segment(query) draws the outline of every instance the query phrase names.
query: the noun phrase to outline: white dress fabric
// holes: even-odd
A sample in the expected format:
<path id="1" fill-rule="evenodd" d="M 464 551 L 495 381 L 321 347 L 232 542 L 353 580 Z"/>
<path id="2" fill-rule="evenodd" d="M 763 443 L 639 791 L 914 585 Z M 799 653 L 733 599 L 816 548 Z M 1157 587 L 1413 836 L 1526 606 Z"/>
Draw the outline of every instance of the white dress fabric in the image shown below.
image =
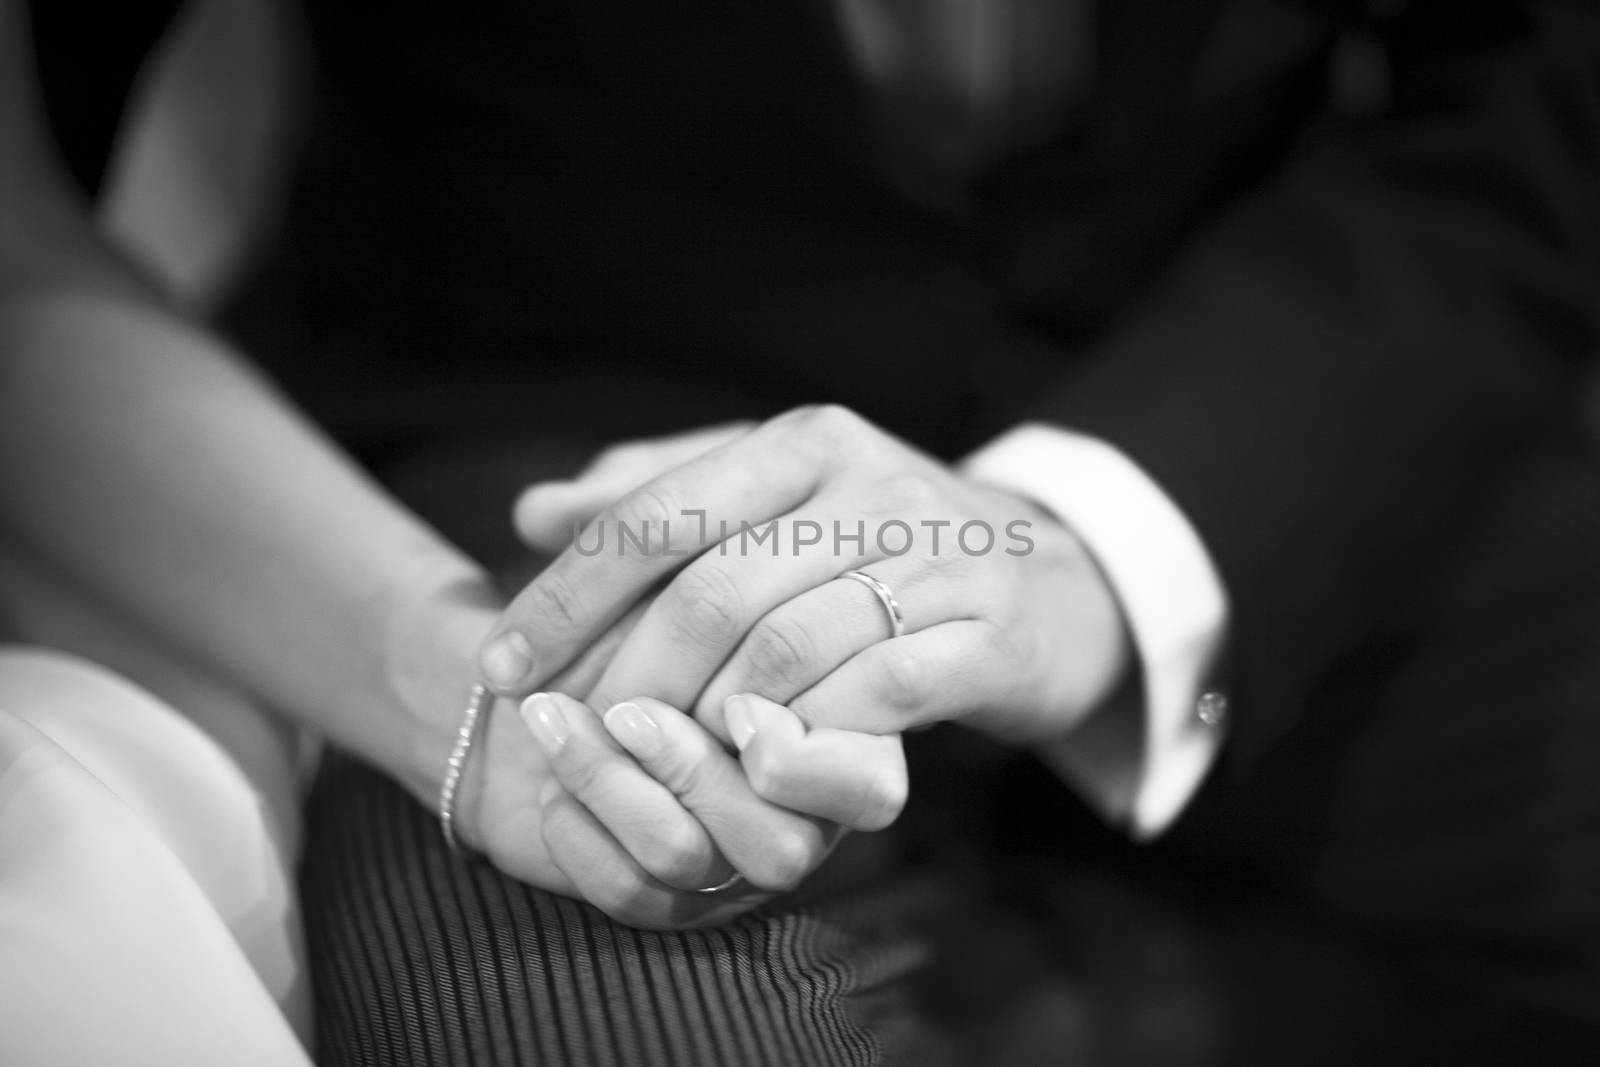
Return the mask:
<path id="1" fill-rule="evenodd" d="M 276 841 L 262 799 L 231 758 L 186 719 L 139 688 L 83 660 L 56 651 L 0 646 L 0 1064 L 303 1065 L 310 1062 L 298 1036 L 309 1034 L 309 995 L 302 964 L 292 865 Z"/>

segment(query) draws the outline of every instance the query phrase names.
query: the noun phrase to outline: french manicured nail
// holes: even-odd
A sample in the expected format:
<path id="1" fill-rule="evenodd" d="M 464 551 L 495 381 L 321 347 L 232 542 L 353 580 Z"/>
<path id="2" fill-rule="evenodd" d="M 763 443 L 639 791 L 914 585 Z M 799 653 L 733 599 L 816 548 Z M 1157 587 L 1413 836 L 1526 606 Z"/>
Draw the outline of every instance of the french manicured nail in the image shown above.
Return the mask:
<path id="1" fill-rule="evenodd" d="M 755 734 L 755 727 L 747 698 L 740 693 L 726 699 L 724 706 L 724 717 L 730 737 L 738 750 L 743 751 Z"/>
<path id="2" fill-rule="evenodd" d="M 520 714 L 541 749 L 549 756 L 553 756 L 564 746 L 569 734 L 569 725 L 557 702 L 547 694 L 537 693 L 527 698 L 520 707 Z"/>
<path id="3" fill-rule="evenodd" d="M 640 705 L 630 702 L 624 702 L 614 706 L 605 713 L 604 722 L 608 730 L 617 741 L 638 759 L 651 759 L 661 750 L 664 740 L 660 727 Z"/>
<path id="4" fill-rule="evenodd" d="M 519 632 L 512 630 L 502 634 L 489 643 L 480 656 L 480 665 L 485 677 L 492 685 L 501 689 L 513 688 L 524 681 L 533 669 L 533 650 L 527 639 Z"/>

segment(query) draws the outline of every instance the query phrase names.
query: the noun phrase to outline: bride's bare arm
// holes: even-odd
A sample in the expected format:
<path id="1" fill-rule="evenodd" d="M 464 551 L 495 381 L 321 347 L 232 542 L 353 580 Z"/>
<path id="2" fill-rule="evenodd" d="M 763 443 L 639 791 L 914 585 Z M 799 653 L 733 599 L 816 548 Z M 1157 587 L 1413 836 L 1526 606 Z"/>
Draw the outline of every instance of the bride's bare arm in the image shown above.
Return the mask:
<path id="1" fill-rule="evenodd" d="M 22 5 L 0 0 L 0 537 L 14 541 L 275 705 L 374 762 L 426 800 L 436 788 L 480 637 L 495 617 L 496 602 L 479 569 L 381 491 L 215 337 L 183 320 L 96 236 L 86 210 L 50 150 L 35 97 Z"/>

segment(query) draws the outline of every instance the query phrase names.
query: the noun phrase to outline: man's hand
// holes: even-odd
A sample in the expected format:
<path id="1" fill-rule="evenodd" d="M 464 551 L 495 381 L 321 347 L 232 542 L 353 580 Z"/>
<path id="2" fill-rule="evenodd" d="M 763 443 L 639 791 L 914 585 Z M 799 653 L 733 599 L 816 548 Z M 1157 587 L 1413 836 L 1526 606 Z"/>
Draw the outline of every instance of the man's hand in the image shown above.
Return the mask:
<path id="1" fill-rule="evenodd" d="M 602 451 L 575 479 L 538 483 L 525 489 L 513 508 L 513 521 L 521 538 L 531 547 L 553 555 L 571 545 L 574 534 L 606 507 L 651 480 L 706 453 L 741 438 L 757 426 L 754 422 L 740 421 L 663 437 L 618 443 Z"/>
<path id="2" fill-rule="evenodd" d="M 941 720 L 960 719 L 1003 739 L 1029 741 L 1062 735 L 1114 690 L 1129 665 L 1128 639 L 1115 599 L 1093 561 L 1072 533 L 1027 502 L 967 480 L 841 408 L 802 408 L 734 437 L 633 489 L 600 510 L 576 541 L 513 602 L 484 650 L 483 668 L 505 694 L 523 695 L 565 664 L 623 613 L 665 582 L 596 682 L 591 702 L 600 705 L 643 691 L 687 709 L 725 737 L 724 705 L 734 694 L 753 693 L 789 706 L 809 724 L 888 733 Z M 891 640 L 884 608 L 869 589 L 840 575 L 862 568 L 892 590 L 904 615 L 905 635 Z"/>

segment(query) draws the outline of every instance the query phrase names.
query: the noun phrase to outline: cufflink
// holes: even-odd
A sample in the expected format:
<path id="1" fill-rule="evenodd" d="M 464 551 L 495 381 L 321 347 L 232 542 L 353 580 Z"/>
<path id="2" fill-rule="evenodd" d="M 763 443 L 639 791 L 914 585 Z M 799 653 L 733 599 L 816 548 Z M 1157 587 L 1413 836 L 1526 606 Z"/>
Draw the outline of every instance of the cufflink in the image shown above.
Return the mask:
<path id="1" fill-rule="evenodd" d="M 1195 714 L 1201 723 L 1213 727 L 1221 726 L 1227 719 L 1229 714 L 1229 700 L 1223 693 L 1208 690 L 1198 698 L 1195 705 Z"/>

